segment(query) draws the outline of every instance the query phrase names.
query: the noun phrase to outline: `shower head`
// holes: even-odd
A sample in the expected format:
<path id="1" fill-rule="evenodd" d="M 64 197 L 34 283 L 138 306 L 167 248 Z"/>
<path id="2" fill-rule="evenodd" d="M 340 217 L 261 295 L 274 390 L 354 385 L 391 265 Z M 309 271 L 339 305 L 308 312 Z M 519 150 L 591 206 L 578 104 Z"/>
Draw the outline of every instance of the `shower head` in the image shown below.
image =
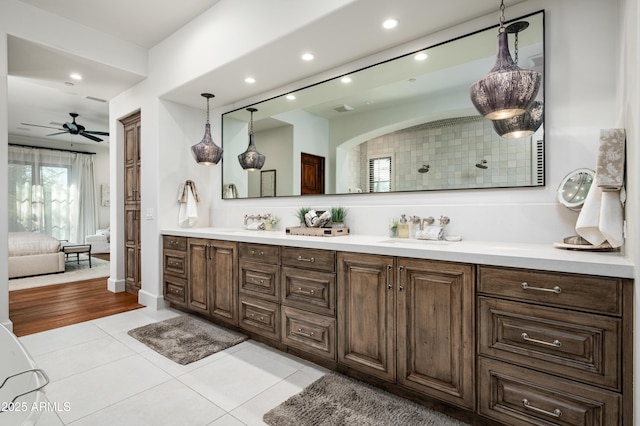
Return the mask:
<path id="1" fill-rule="evenodd" d="M 488 168 L 487 164 L 487 160 L 483 159 L 483 160 L 476 164 L 474 165 L 478 168 L 482 169 L 486 169 Z"/>

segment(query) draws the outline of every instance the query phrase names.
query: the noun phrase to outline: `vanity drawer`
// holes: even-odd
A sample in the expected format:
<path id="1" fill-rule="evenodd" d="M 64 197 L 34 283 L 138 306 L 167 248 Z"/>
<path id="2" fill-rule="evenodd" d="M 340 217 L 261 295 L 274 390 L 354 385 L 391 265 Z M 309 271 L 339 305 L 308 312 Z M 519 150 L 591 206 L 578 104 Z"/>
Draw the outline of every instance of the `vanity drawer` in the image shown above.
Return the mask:
<path id="1" fill-rule="evenodd" d="M 612 392 L 498 361 L 480 357 L 479 362 L 479 413 L 508 425 L 519 426 L 542 425 L 547 426 L 557 424 L 576 426 L 609 426 L 622 425 L 621 396 Z"/>
<path id="2" fill-rule="evenodd" d="M 314 354 L 321 357 L 333 360 L 336 360 L 336 319 L 329 317 L 284 306 L 282 308 L 282 343 L 297 349 Z"/>
<path id="3" fill-rule="evenodd" d="M 622 371 L 621 360 L 622 322 L 618 318 L 544 307 L 503 300 L 479 297 L 479 353 L 523 365 L 529 365 L 537 369 L 616 390 L 622 390 Z"/>
<path id="4" fill-rule="evenodd" d="M 250 297 L 245 295 L 240 295 L 239 299 L 240 307 L 240 327 L 248 331 L 276 340 L 280 340 L 280 307 L 278 304 L 264 300 Z"/>
<path id="5" fill-rule="evenodd" d="M 239 243 L 239 255 L 240 259 L 249 259 L 255 262 L 267 263 L 276 265 L 280 265 L 280 246 L 246 243 Z"/>
<path id="6" fill-rule="evenodd" d="M 335 272 L 336 256 L 335 251 L 289 247 L 282 247 L 282 264 L 286 266 L 305 268 L 329 272 Z"/>
<path id="7" fill-rule="evenodd" d="M 163 249 L 167 249 L 181 251 L 187 251 L 187 237 L 167 236 L 163 236 Z"/>
<path id="8" fill-rule="evenodd" d="M 163 252 L 163 270 L 164 274 L 174 275 L 186 279 L 187 275 L 187 253 L 184 251 L 178 251 L 165 249 Z"/>
<path id="9" fill-rule="evenodd" d="M 525 270 L 513 268 L 504 268 L 479 266 L 479 292 L 509 298 L 552 306 L 616 315 L 622 315 L 622 283 L 620 279 L 571 274 L 548 272 Z"/>
<path id="10" fill-rule="evenodd" d="M 277 302 L 280 296 L 280 266 L 276 265 L 263 264 L 241 260 L 239 263 L 239 275 L 240 279 L 239 288 L 240 292 Z"/>
<path id="11" fill-rule="evenodd" d="M 164 296 L 167 301 L 183 306 L 186 305 L 186 294 L 185 290 L 186 286 L 186 280 L 170 276 L 164 276 Z"/>
<path id="12" fill-rule="evenodd" d="M 282 303 L 286 305 L 322 314 L 333 316 L 335 315 L 336 274 L 294 268 L 282 267 Z"/>

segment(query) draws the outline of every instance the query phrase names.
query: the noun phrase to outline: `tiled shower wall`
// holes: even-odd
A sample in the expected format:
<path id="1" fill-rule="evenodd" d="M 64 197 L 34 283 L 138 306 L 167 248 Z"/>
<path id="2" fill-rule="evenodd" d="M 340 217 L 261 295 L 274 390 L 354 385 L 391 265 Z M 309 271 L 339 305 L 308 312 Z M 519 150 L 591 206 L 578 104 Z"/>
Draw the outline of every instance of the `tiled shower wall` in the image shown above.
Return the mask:
<path id="1" fill-rule="evenodd" d="M 490 121 L 479 116 L 436 121 L 390 133 L 360 144 L 360 177 L 363 190 L 368 187 L 368 163 L 370 159 L 388 156 L 392 156 L 392 191 L 524 186 L 537 185 L 538 167 L 536 149 L 537 133 L 531 137 L 516 139 L 501 138 L 496 134 Z M 486 159 L 486 169 L 476 167 Z M 424 166 L 428 166 L 428 172 L 418 172 Z"/>

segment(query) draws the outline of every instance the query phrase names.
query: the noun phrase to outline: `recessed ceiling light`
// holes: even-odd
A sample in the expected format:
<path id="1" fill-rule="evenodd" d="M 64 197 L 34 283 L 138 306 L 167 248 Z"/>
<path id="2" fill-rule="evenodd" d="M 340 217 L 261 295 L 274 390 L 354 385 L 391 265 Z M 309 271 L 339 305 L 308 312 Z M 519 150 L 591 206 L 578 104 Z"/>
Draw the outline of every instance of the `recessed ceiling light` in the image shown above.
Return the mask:
<path id="1" fill-rule="evenodd" d="M 76 81 L 82 80 L 82 75 L 81 75 L 78 73 L 71 73 L 70 76 L 73 80 L 78 80 Z"/>
<path id="2" fill-rule="evenodd" d="M 312 53 L 306 52 L 308 53 L 304 53 L 301 57 L 304 61 L 310 61 L 314 59 L 314 55 Z"/>
<path id="3" fill-rule="evenodd" d="M 428 54 L 425 52 L 420 52 L 413 56 L 416 61 L 422 61 L 427 59 L 428 58 Z"/>
<path id="4" fill-rule="evenodd" d="M 389 18 L 384 21 L 382 25 L 384 29 L 391 29 L 395 28 L 398 24 L 399 23 L 397 19 L 393 18 Z"/>
<path id="5" fill-rule="evenodd" d="M 296 98 L 296 96 L 292 94 L 290 94 L 286 96 L 286 99 L 291 100 L 295 100 Z"/>
<path id="6" fill-rule="evenodd" d="M 246 77 L 244 81 L 249 84 L 252 84 L 256 82 L 255 78 L 251 77 Z"/>
<path id="7" fill-rule="evenodd" d="M 351 81 L 353 80 L 349 77 L 343 77 L 341 80 L 341 82 L 346 84 L 347 83 L 353 82 Z"/>

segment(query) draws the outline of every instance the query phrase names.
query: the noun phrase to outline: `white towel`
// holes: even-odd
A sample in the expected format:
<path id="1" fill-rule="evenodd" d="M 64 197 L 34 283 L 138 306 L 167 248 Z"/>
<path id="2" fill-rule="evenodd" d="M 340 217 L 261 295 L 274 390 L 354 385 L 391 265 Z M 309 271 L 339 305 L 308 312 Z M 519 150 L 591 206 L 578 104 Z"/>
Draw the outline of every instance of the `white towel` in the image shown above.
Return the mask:
<path id="1" fill-rule="evenodd" d="M 197 202 L 198 202 L 193 183 L 188 181 L 180 192 L 178 199 L 180 203 L 178 221 L 180 226 L 190 227 L 194 225 L 198 218 Z"/>
<path id="2" fill-rule="evenodd" d="M 588 193 L 579 215 L 576 225 L 576 232 L 594 246 L 598 246 L 602 244 L 606 241 L 614 248 L 620 247 L 624 243 L 623 230 L 623 215 L 624 187 L 619 191 L 605 191 L 596 185 L 592 185 Z"/>

